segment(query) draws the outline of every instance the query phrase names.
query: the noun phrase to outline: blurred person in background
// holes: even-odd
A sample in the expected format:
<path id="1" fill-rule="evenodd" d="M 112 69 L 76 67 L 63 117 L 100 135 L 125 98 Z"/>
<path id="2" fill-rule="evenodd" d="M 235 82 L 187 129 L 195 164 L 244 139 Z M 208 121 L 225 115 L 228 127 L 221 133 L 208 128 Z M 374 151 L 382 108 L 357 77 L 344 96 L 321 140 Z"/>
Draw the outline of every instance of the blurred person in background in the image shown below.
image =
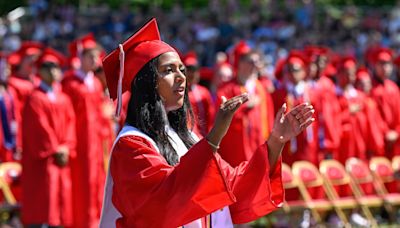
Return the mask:
<path id="1" fill-rule="evenodd" d="M 333 157 L 338 160 L 339 160 L 344 166 L 348 157 L 356 157 L 364 161 L 368 160 L 367 153 L 366 142 L 368 131 L 368 123 L 365 111 L 365 94 L 355 88 L 357 65 L 356 59 L 352 57 L 340 57 L 337 67 L 338 72 L 337 77 L 336 91 L 341 109 L 341 116 L 340 114 L 342 132 L 339 149 L 338 157 Z"/>
<path id="2" fill-rule="evenodd" d="M 41 81 L 39 85 L 27 99 L 23 114 L 23 151 L 22 162 L 23 170 L 21 183 L 22 183 L 22 206 L 21 210 L 23 223 L 29 228 L 50 227 L 69 227 L 73 225 L 72 201 L 72 188 L 70 160 L 75 157 L 76 136 L 75 127 L 75 117 L 72 105 L 69 97 L 53 84 L 60 82 L 62 75 L 61 67 L 65 62 L 64 57 L 53 49 L 47 48 L 38 60 L 38 71 Z"/>
<path id="3" fill-rule="evenodd" d="M 275 76 L 276 80 L 274 82 L 275 90 L 272 94 L 275 110 L 279 110 L 280 104 L 286 103 L 289 111 L 299 104 L 306 102 L 310 103 L 310 89 L 306 80 L 307 78 L 309 66 L 309 60 L 303 52 L 299 50 L 291 50 L 285 59 L 278 60 L 280 63 L 276 69 Z M 318 166 L 319 162 L 318 141 L 317 135 L 314 134 L 316 126 L 316 124 L 314 123 L 297 136 L 291 139 L 284 148 L 282 152 L 282 161 L 291 166 L 294 162 L 303 160 L 308 161 Z M 285 200 L 297 200 L 300 198 L 299 191 L 295 189 L 287 189 L 285 192 Z M 308 190 L 312 197 L 315 198 L 322 196 L 323 189 L 313 188 Z"/>
<path id="4" fill-rule="evenodd" d="M 17 125 L 16 129 L 17 133 L 16 144 L 16 158 L 20 159 L 22 152 L 22 114 L 26 99 L 32 92 L 36 85 L 37 86 L 40 81 L 36 75 L 36 65 L 35 63 L 40 55 L 44 46 L 40 43 L 28 41 L 22 43 L 22 45 L 17 52 L 10 54 L 13 55 L 11 65 L 11 73 L 10 77 L 8 81 L 8 87 L 12 96 L 13 96 L 14 100 L 15 117 Z"/>
<path id="5" fill-rule="evenodd" d="M 386 156 L 389 158 L 400 154 L 400 142 L 399 138 L 400 128 L 400 94 L 399 87 L 394 82 L 389 79 L 393 72 L 393 53 L 391 49 L 380 47 L 372 47 L 369 51 L 371 53 L 366 53 L 367 61 L 372 73 L 372 85 L 371 96 L 376 102 L 383 118 L 387 126 L 387 130 L 385 135 L 386 145 Z"/>
<path id="6" fill-rule="evenodd" d="M 275 76 L 277 81 L 275 81 L 276 89 L 272 95 L 274 103 L 275 110 L 279 110 L 280 104 L 285 103 L 288 105 L 288 110 L 290 110 L 297 105 L 306 102 L 310 102 L 309 93 L 309 88 L 306 82 L 308 71 L 308 66 L 309 62 L 306 56 L 300 50 L 292 50 L 282 64 L 282 68 L 279 70 L 277 69 Z M 312 124 L 312 125 L 295 138 L 291 139 L 283 151 L 283 161 L 289 165 L 291 165 L 296 161 L 301 160 L 305 160 L 317 165 L 319 164 L 317 141 L 312 129 L 316 125 Z"/>
<path id="7" fill-rule="evenodd" d="M 195 128 L 202 137 L 206 136 L 211 128 L 213 123 L 215 111 L 214 112 L 215 107 L 210 93 L 208 89 L 198 84 L 200 79 L 200 75 L 199 68 L 200 66 L 195 52 L 188 52 L 183 58 L 183 62 L 186 67 L 186 74 L 189 92 L 189 99 L 192 106 L 194 115 L 198 118 L 195 119 Z"/>
<path id="8" fill-rule="evenodd" d="M 217 89 L 217 97 L 216 108 L 222 103 L 221 97 L 231 98 L 245 92 L 248 93 L 249 101 L 240 107 L 233 118 L 231 125 L 227 133 L 221 143 L 221 150 L 219 151 L 222 157 L 233 166 L 237 165 L 242 161 L 250 159 L 257 146 L 268 138 L 271 127 L 269 122 L 270 118 L 268 116 L 270 110 L 268 110 L 268 93 L 262 84 L 258 79 L 258 71 L 256 65 L 258 59 L 257 55 L 254 55 L 248 46 L 248 52 L 240 54 L 234 78 Z M 230 155 L 232 151 L 237 151 L 234 156 Z M 243 43 L 239 43 L 239 47 L 243 48 Z M 237 142 L 234 144 L 231 142 Z"/>
<path id="9" fill-rule="evenodd" d="M 366 140 L 365 138 L 367 149 L 367 159 L 371 158 L 375 156 L 385 156 L 385 134 L 387 130 L 387 127 L 381 115 L 378 105 L 371 95 L 372 85 L 372 78 L 370 73 L 368 69 L 364 67 L 357 69 L 356 75 L 357 79 L 355 84 L 357 89 L 361 91 L 365 94 L 365 111 L 368 121 L 368 132 Z"/>
<path id="10" fill-rule="evenodd" d="M 308 98 L 315 109 L 316 113 L 316 118 L 314 131 L 313 133 L 318 139 L 319 162 L 323 159 L 337 157 L 341 134 L 340 106 L 336 96 L 335 87 L 331 77 L 330 79 L 326 74 L 326 68 L 329 62 L 329 55 L 330 51 L 327 47 L 319 46 L 308 46 L 303 50 L 310 62 L 309 67 L 309 76 L 307 81 L 309 89 L 309 94 Z"/>
<path id="11" fill-rule="evenodd" d="M 75 158 L 71 160 L 74 222 L 74 227 L 81 228 L 91 228 L 98 227 L 101 208 L 105 176 L 102 134 L 101 133 L 104 126 L 100 120 L 102 119 L 102 112 L 101 108 L 103 104 L 104 90 L 99 79 L 95 77 L 94 72 L 100 65 L 101 61 L 100 58 L 101 50 L 92 35 L 88 34 L 86 36 L 79 38 L 70 44 L 70 54 L 74 57 L 78 57 L 80 61 L 80 69 L 73 69 L 67 72 L 62 82 L 62 89 L 71 99 L 76 118 L 77 154 Z"/>

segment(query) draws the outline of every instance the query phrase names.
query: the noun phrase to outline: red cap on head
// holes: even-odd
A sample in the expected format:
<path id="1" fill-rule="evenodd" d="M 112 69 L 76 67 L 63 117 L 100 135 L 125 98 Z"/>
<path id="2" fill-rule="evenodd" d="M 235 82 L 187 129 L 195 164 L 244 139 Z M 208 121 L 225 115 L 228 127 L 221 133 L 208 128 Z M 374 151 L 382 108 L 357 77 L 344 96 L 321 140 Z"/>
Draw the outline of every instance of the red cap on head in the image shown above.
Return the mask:
<path id="1" fill-rule="evenodd" d="M 356 74 L 357 80 L 361 80 L 365 78 L 367 78 L 371 79 L 371 75 L 368 69 L 364 67 L 360 67 L 359 70 L 358 68 Z"/>
<path id="2" fill-rule="evenodd" d="M 185 66 L 197 66 L 199 65 L 197 56 L 195 52 L 193 51 L 191 51 L 187 53 L 183 58 L 183 62 Z"/>
<path id="3" fill-rule="evenodd" d="M 370 64 L 375 64 L 380 61 L 387 62 L 391 62 L 393 59 L 393 52 L 391 49 L 383 47 L 377 46 L 372 46 L 374 47 L 370 47 L 365 53 L 365 55 L 366 61 Z"/>
<path id="4" fill-rule="evenodd" d="M 44 63 L 53 63 L 59 66 L 59 67 L 63 67 L 66 63 L 66 58 L 59 52 L 51 48 L 46 48 L 42 54 L 39 58 L 37 62 L 37 66 L 39 67 Z"/>
<path id="5" fill-rule="evenodd" d="M 322 46 L 318 46 L 310 45 L 311 46 L 306 46 L 304 49 L 305 54 L 311 59 L 309 60 L 314 60 L 316 56 L 328 56 L 330 51 L 331 50 L 327 47 Z"/>
<path id="6" fill-rule="evenodd" d="M 286 64 L 290 64 L 288 63 L 295 64 L 301 64 L 299 65 L 304 66 L 308 65 L 308 61 L 309 62 L 306 56 L 301 51 L 297 50 L 291 50 L 287 58 L 286 59 Z"/>
<path id="7" fill-rule="evenodd" d="M 38 42 L 32 41 L 26 41 L 24 42 L 23 42 L 20 48 L 17 52 L 21 57 L 22 59 L 24 56 L 33 55 L 40 55 L 44 46 L 43 44 Z"/>
<path id="8" fill-rule="evenodd" d="M 338 69 L 347 68 L 347 69 L 349 68 L 356 67 L 357 65 L 357 60 L 352 56 L 343 56 L 345 57 L 340 57 L 337 62 L 337 65 L 336 63 Z"/>
<path id="9" fill-rule="evenodd" d="M 167 52 L 176 52 L 174 48 L 161 41 L 156 19 L 154 17 L 122 44 L 103 59 L 103 66 L 111 99 L 119 98 L 118 101 L 120 101 L 123 92 L 130 90 L 131 86 L 131 83 L 136 75 L 142 68 L 146 64 L 151 60 L 160 55 Z M 117 115 L 119 115 L 119 110 L 117 110 Z"/>
<path id="10" fill-rule="evenodd" d="M 392 61 L 392 54 L 391 50 L 382 50 L 378 52 L 377 57 L 378 61 L 382 61 L 387 62 Z"/>
<path id="11" fill-rule="evenodd" d="M 242 55 L 249 53 L 251 51 L 251 47 L 245 42 L 247 41 L 242 40 L 234 47 L 233 54 L 233 65 L 235 69 L 237 69 L 239 62 L 240 59 Z"/>
<path id="12" fill-rule="evenodd" d="M 97 44 L 95 39 L 92 33 L 90 33 L 80 38 L 75 40 L 69 44 L 68 49 L 69 47 L 69 53 L 71 57 L 79 57 L 85 49 L 93 49 L 97 47 Z"/>
<path id="13" fill-rule="evenodd" d="M 333 65 L 335 64 L 329 63 L 328 63 L 325 68 L 323 72 L 324 75 L 330 78 L 336 77 L 335 76 L 337 73 L 337 68 Z"/>

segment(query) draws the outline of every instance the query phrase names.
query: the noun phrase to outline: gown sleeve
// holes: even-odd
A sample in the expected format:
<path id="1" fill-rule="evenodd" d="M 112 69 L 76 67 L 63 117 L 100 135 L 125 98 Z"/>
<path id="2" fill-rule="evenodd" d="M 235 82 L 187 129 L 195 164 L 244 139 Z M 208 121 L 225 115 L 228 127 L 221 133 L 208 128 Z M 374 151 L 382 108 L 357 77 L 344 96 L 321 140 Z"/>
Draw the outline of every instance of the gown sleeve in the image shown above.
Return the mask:
<path id="1" fill-rule="evenodd" d="M 268 157 L 267 145 L 263 143 L 256 151 L 250 160 L 240 163 L 238 167 L 233 168 L 217 154 L 215 155 L 223 174 L 227 180 L 227 182 L 236 199 L 236 202 L 230 206 L 230 212 L 234 224 L 246 223 L 257 219 L 269 213 L 282 206 L 284 195 L 284 191 L 281 176 L 281 157 L 271 172 Z"/>
<path id="2" fill-rule="evenodd" d="M 196 219 L 206 216 L 212 212 L 232 204 L 231 212 L 234 216 L 236 222 L 243 222 L 254 219 L 271 211 L 277 207 L 273 202 L 278 199 L 282 201 L 283 194 L 280 177 L 280 165 L 276 166 L 277 172 L 273 172 L 272 182 L 269 178 L 268 157 L 265 147 L 257 151 L 253 159 L 248 162 L 244 162 L 235 168 L 230 167 L 218 154 L 213 152 L 205 139 L 198 142 L 181 158 L 180 163 L 175 166 L 168 165 L 164 158 L 153 148 L 149 142 L 139 136 L 129 136 L 120 138 L 113 150 L 110 169 L 114 184 L 113 191 L 113 204 L 123 216 L 117 220 L 117 227 L 177 227 L 188 223 Z M 276 191 L 271 191 L 271 187 L 277 187 Z"/>

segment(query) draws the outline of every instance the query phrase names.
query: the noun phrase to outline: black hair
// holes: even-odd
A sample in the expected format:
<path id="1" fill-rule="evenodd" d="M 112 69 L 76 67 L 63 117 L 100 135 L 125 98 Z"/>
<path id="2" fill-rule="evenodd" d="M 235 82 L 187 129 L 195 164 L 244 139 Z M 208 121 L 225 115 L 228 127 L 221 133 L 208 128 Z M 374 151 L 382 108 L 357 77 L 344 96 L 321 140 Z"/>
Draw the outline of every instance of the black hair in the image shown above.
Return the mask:
<path id="1" fill-rule="evenodd" d="M 42 69 L 49 70 L 53 68 L 57 68 L 55 67 L 59 68 L 59 65 L 55 63 L 51 62 L 46 62 L 42 63 L 39 67 L 39 69 Z"/>
<path id="2" fill-rule="evenodd" d="M 160 96 L 157 91 L 157 87 L 158 73 L 157 74 L 158 56 L 147 63 L 137 74 L 131 85 L 131 96 L 128 107 L 126 123 L 137 128 L 146 134 L 155 141 L 162 155 L 170 165 L 174 165 L 180 161 L 177 153 L 172 146 L 168 139 L 168 135 L 165 128 L 169 124 L 173 128 L 182 140 L 187 148 L 189 149 L 195 142 L 188 128 L 188 122 L 190 126 L 194 126 L 193 112 L 189 100 L 187 88 L 185 91 L 183 106 L 177 110 L 171 111 L 167 114 Z"/>

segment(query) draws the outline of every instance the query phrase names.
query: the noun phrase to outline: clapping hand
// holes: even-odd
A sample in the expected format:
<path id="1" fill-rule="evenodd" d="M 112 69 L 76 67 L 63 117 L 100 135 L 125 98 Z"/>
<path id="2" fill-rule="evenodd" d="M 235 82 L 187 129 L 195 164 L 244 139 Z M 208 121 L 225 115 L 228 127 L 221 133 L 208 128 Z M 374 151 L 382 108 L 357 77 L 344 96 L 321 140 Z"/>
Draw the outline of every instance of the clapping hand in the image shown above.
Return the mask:
<path id="1" fill-rule="evenodd" d="M 206 137 L 208 141 L 212 143 L 214 145 L 219 145 L 220 142 L 227 132 L 231 123 L 234 114 L 239 108 L 242 104 L 248 101 L 248 97 L 247 93 L 243 93 L 243 94 L 233 97 L 228 100 L 224 97 L 222 97 L 222 102 L 218 111 L 216 115 L 214 126 Z"/>
<path id="2" fill-rule="evenodd" d="M 314 121 L 313 114 L 315 111 L 313 108 L 313 106 L 306 103 L 302 103 L 291 110 L 287 113 L 285 113 L 287 108 L 285 103 L 278 112 L 276 117 L 272 131 L 272 136 L 278 139 L 281 143 L 285 143 L 302 132 L 305 129 Z"/>

